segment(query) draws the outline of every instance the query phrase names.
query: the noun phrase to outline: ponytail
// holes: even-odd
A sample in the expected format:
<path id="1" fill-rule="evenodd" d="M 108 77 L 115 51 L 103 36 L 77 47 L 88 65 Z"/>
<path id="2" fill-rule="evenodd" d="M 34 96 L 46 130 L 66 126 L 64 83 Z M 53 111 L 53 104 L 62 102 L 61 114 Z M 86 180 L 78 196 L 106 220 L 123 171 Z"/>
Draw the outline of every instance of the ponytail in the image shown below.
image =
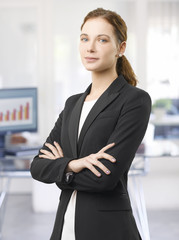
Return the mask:
<path id="1" fill-rule="evenodd" d="M 136 86 L 138 81 L 137 82 L 136 76 L 131 66 L 131 65 L 125 56 L 123 54 L 123 56 L 118 58 L 116 66 L 116 70 L 118 75 L 122 74 L 128 83 L 132 85 L 132 86 Z"/>

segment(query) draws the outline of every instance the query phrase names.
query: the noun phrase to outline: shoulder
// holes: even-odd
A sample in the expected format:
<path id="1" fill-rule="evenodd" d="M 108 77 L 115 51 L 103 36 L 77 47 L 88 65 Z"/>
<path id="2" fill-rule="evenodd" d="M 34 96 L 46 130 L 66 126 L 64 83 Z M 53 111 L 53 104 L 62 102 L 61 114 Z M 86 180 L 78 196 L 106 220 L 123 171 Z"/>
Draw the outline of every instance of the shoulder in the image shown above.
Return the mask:
<path id="1" fill-rule="evenodd" d="M 137 87 L 135 87 L 129 84 L 127 84 L 125 91 L 126 99 L 127 97 L 126 101 L 128 102 L 132 102 L 135 101 L 133 102 L 147 103 L 151 105 L 151 98 L 149 94 L 144 90 Z"/>
<path id="2" fill-rule="evenodd" d="M 148 115 L 151 111 L 151 98 L 149 94 L 145 91 L 144 90 L 137 87 L 131 86 L 133 85 L 126 84 L 124 89 L 122 99 L 123 97 L 123 105 L 122 112 L 126 112 L 136 110 L 134 111 L 138 111 L 138 110 L 142 113 L 144 113 Z"/>
<path id="3" fill-rule="evenodd" d="M 74 105 L 82 95 L 84 93 L 81 93 L 73 95 L 69 97 L 68 97 L 65 103 L 65 107 L 68 106 Z"/>

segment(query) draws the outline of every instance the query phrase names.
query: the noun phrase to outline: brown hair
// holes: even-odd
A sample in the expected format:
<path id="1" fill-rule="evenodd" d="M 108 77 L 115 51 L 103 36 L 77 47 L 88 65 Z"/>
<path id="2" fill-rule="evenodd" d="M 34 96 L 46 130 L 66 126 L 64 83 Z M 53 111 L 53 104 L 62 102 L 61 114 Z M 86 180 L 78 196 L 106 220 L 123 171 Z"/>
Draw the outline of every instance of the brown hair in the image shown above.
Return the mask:
<path id="1" fill-rule="evenodd" d="M 126 24 L 120 15 L 119 15 L 115 12 L 101 8 L 98 8 L 88 13 L 86 17 L 85 17 L 82 25 L 81 28 L 82 29 L 86 21 L 92 18 L 95 18 L 100 17 L 104 19 L 110 23 L 113 26 L 116 37 L 119 42 L 122 42 L 127 40 L 127 28 Z M 128 83 L 134 86 L 138 85 L 137 84 L 137 81 L 136 76 L 129 62 L 125 56 L 123 54 L 123 56 L 118 58 L 116 66 L 116 70 L 118 75 L 122 74 L 124 76 Z"/>

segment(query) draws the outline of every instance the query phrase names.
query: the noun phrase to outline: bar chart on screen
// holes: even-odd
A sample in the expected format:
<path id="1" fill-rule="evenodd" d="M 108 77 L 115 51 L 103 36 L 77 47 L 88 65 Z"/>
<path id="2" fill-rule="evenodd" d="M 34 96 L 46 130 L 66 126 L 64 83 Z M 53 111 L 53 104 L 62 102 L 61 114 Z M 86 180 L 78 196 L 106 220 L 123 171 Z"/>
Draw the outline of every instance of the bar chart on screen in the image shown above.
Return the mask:
<path id="1" fill-rule="evenodd" d="M 0 126 L 6 126 L 10 124 L 14 125 L 23 124 L 30 124 L 32 121 L 32 115 L 33 103 L 32 98 L 24 97 L 26 98 L 19 98 L 3 99 L 1 100 L 0 117 Z"/>

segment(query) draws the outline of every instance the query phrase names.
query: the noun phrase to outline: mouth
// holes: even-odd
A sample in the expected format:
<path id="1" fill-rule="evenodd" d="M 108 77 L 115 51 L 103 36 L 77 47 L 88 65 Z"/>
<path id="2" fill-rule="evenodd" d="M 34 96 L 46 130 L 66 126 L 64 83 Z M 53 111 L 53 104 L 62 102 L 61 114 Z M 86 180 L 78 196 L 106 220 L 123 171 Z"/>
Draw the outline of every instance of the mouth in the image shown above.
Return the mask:
<path id="1" fill-rule="evenodd" d="M 98 60 L 100 58 L 89 57 L 85 57 L 85 60 L 88 62 L 94 62 Z"/>

